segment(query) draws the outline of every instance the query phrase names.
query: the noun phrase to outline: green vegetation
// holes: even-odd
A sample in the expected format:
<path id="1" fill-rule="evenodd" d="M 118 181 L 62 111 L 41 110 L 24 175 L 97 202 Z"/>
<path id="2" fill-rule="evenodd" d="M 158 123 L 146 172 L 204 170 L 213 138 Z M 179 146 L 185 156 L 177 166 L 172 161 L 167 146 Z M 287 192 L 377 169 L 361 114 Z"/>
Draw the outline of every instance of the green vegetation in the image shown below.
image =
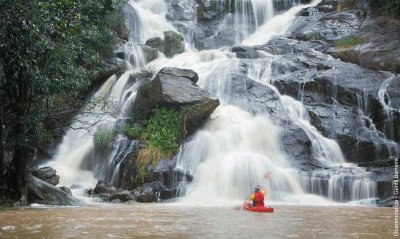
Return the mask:
<path id="1" fill-rule="evenodd" d="M 400 19 L 400 0 L 369 0 L 369 3 L 372 9 L 376 12 L 383 15 L 387 13 L 391 15 L 392 17 Z"/>
<path id="2" fill-rule="evenodd" d="M 105 154 L 107 153 L 112 141 L 115 137 L 117 132 L 113 129 L 98 129 L 95 134 L 93 139 L 94 141 L 95 148 L 98 149 Z"/>
<path id="3" fill-rule="evenodd" d="M 150 145 L 156 149 L 160 150 L 163 152 L 174 151 L 178 148 L 177 139 L 178 134 L 179 130 L 179 111 L 170 110 L 163 108 L 155 108 L 152 116 L 149 120 L 146 129 L 145 137 L 149 142 Z"/>
<path id="4" fill-rule="evenodd" d="M 19 192 L 22 204 L 27 202 L 26 173 L 30 156 L 28 155 L 29 149 L 46 142 L 51 141 L 51 134 L 47 132 L 46 118 L 65 118 L 64 111 L 71 113 L 73 110 L 62 110 L 69 101 L 78 98 L 79 92 L 87 88 L 98 73 L 106 59 L 112 55 L 112 48 L 116 40 L 116 33 L 109 28 L 116 24 L 109 21 L 122 21 L 116 17 L 107 17 L 119 10 L 123 0 L 88 0 L 84 1 L 70 0 L 50 0 L 46 1 L 34 0 L 0 0 L 0 95 L 1 99 L 0 112 L 0 124 L 5 126 L 0 128 L 0 136 L 8 145 L 1 144 L 0 160 L 3 160 L 4 150 L 13 151 L 14 155 L 11 168 L 16 168 L 15 172 L 9 172 L 10 177 L 15 177 L 16 187 Z"/>
<path id="5" fill-rule="evenodd" d="M 179 146 L 178 141 L 178 135 L 180 131 L 180 120 L 183 113 L 179 111 L 167 109 L 159 106 L 158 108 L 154 109 L 152 115 L 148 121 L 144 123 L 146 125 L 142 127 L 135 127 L 123 126 L 123 133 L 132 139 L 143 139 L 147 141 L 147 146 L 139 152 L 139 154 L 136 160 L 136 171 L 135 184 L 138 186 L 144 183 L 145 178 L 147 174 L 147 167 L 150 165 L 154 165 L 161 159 L 168 159 L 174 155 Z"/>
<path id="6" fill-rule="evenodd" d="M 361 38 L 357 37 L 347 37 L 342 39 L 334 41 L 333 43 L 336 47 L 341 48 L 346 48 L 351 47 L 356 45 L 364 43 L 363 42 L 363 40 Z"/>
<path id="7" fill-rule="evenodd" d="M 126 124 L 122 126 L 122 133 L 128 137 L 128 139 L 133 140 L 137 140 L 142 138 L 144 133 L 144 132 L 143 128 L 138 126 L 136 127 L 130 127 L 130 126 Z"/>

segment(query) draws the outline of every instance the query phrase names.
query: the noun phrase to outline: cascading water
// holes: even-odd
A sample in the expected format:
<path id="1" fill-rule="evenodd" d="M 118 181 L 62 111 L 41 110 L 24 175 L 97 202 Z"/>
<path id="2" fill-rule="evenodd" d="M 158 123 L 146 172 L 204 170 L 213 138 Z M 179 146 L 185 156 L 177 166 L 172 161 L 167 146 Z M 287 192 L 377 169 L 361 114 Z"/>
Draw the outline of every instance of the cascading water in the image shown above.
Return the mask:
<path id="1" fill-rule="evenodd" d="M 86 106 L 79 115 L 75 117 L 75 122 L 67 132 L 57 150 L 53 160 L 47 164 L 56 169 L 60 177 L 60 184 L 70 186 L 75 184 L 80 188 L 91 188 L 96 184 L 98 179 L 103 179 L 110 182 L 117 183 L 117 179 L 119 164 L 124 157 L 128 154 L 132 145 L 120 136 L 113 143 L 111 152 L 105 155 L 98 156 L 94 155 L 95 150 L 93 141 L 94 133 L 98 130 L 111 130 L 125 118 L 125 114 L 129 113 L 129 108 L 135 97 L 140 81 L 137 81 L 129 83 L 131 76 L 143 68 L 146 63 L 145 55 L 141 47 L 138 43 L 142 43 L 142 39 L 151 36 L 160 36 L 166 30 L 174 30 L 173 26 L 167 23 L 163 14 L 165 11 L 165 1 L 156 0 L 154 1 L 130 1 L 131 6 L 137 11 L 137 15 L 135 19 L 136 23 L 130 30 L 140 33 L 139 42 L 132 38 L 132 42 L 128 42 L 122 46 L 127 71 L 120 76 L 114 75 L 109 78 L 92 97 Z"/>
<path id="2" fill-rule="evenodd" d="M 182 146 L 176 158 L 176 169 L 187 171 L 194 175 L 194 182 L 187 188 L 180 189 L 186 196 L 183 200 L 190 202 L 202 202 L 207 203 L 216 199 L 229 200 L 243 200 L 251 191 L 255 184 L 262 184 L 267 190 L 267 200 L 301 203 L 327 203 L 331 202 L 315 194 L 324 196 L 336 201 L 349 201 L 373 198 L 375 194 L 376 183 L 371 180 L 369 173 L 362 169 L 346 163 L 337 143 L 321 135 L 309 122 L 304 113 L 305 109 L 301 103 L 291 98 L 280 95 L 270 83 L 272 55 L 265 55 L 266 63 L 258 65 L 237 59 L 234 54 L 224 48 L 219 50 L 193 51 L 177 55 L 173 59 L 160 58 L 145 66 L 156 71 L 165 66 L 191 68 L 199 74 L 199 85 L 218 96 L 222 104 L 212 115 L 203 130 L 199 131 L 191 140 Z M 296 126 L 302 128 L 310 139 L 315 160 L 324 166 L 315 171 L 300 171 L 292 165 L 287 154 L 282 149 L 281 137 L 284 129 L 266 114 L 253 114 L 233 104 L 236 92 L 232 91 L 233 85 L 238 84 L 233 78 L 235 74 L 243 74 L 251 80 L 261 83 L 277 94 L 277 101 L 285 110 L 287 118 Z M 82 171 L 82 161 L 94 150 L 93 135 L 84 130 L 68 130 L 51 164 L 61 176 L 61 183 L 65 185 L 79 184 L 85 187 L 93 187 L 98 179 L 104 179 L 118 186 L 118 171 L 122 160 L 132 148 L 132 144 L 118 137 L 106 159 L 102 159 L 103 163 L 93 162 L 94 166 Z M 237 33 L 236 43 L 247 45 L 264 44 L 274 36 L 285 33 L 298 12 L 303 8 L 317 4 L 321 0 L 313 1 L 308 5 L 295 6 L 282 14 L 274 16 L 273 0 L 235 0 L 233 6 L 229 0 L 219 0 L 218 4 L 227 4 L 234 7 L 226 17 L 234 17 Z M 167 9 L 165 1 L 161 0 L 129 1 L 136 13 L 135 22 L 130 30 L 134 32 L 135 37 L 130 37 L 131 42 L 125 45 L 125 55 L 130 67 L 136 70 L 143 68 L 145 62 L 143 53 L 138 45 L 151 37 L 162 36 L 164 31 L 170 30 L 177 31 L 165 18 Z M 115 117 L 106 116 L 95 128 L 113 128 L 118 120 L 124 118 L 124 112 L 129 112 L 129 103 L 134 100 L 138 84 L 127 85 L 132 71 L 128 71 L 120 77 L 113 76 L 97 91 L 93 99 L 100 97 L 107 98 L 121 109 Z M 84 122 L 74 126 L 86 128 L 98 120 L 96 116 L 77 116 L 77 120 Z M 269 180 L 260 181 L 266 171 L 272 172 Z M 247 88 L 247 81 L 242 81 L 238 87 L 244 92 Z M 96 112 L 102 113 L 101 105 L 95 105 Z M 292 1 L 292 5 L 296 5 L 299 1 Z"/>
<path id="3" fill-rule="evenodd" d="M 234 6 L 235 8 L 235 24 L 238 28 L 238 33 L 237 37 L 236 42 L 240 42 L 243 38 L 249 35 L 254 32 L 256 32 L 259 27 L 263 24 L 270 18 L 274 15 L 273 6 L 273 0 L 235 0 Z"/>

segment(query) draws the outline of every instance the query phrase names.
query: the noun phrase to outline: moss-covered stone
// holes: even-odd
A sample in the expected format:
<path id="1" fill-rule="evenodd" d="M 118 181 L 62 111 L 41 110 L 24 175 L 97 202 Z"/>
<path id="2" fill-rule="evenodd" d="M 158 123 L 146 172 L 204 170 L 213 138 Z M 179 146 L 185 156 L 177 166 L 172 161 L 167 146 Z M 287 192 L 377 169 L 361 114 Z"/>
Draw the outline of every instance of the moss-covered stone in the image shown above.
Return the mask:
<path id="1" fill-rule="evenodd" d="M 145 44 L 146 45 L 152 48 L 158 49 L 158 51 L 163 52 L 165 51 L 164 42 L 160 37 L 154 37 L 149 39 L 148 39 Z"/>
<path id="2" fill-rule="evenodd" d="M 167 57 L 172 57 L 177 54 L 183 53 L 185 49 L 185 45 L 183 36 L 175 32 L 171 31 L 168 31 L 164 32 L 164 42 L 165 52 L 164 52 Z"/>

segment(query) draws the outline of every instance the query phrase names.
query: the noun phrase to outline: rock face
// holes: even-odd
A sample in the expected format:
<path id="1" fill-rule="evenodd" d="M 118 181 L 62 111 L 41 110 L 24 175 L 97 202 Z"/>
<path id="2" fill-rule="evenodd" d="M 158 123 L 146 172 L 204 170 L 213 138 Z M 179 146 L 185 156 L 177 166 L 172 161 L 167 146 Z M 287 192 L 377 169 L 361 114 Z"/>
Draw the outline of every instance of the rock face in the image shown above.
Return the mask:
<path id="1" fill-rule="evenodd" d="M 189 125 L 198 126 L 205 121 L 219 104 L 219 100 L 213 97 L 206 91 L 197 86 L 194 82 L 197 82 L 198 78 L 197 74 L 191 70 L 172 68 L 162 68 L 152 81 L 144 85 L 139 89 L 135 103 L 135 115 L 141 119 L 145 119 L 156 106 L 160 106 L 175 109 L 179 109 L 184 106 L 192 106 L 195 112 L 189 117 L 188 121 Z"/>
<path id="2" fill-rule="evenodd" d="M 146 41 L 145 45 L 158 50 L 158 51 L 162 52 L 168 57 L 172 57 L 177 54 L 183 53 L 185 50 L 185 45 L 183 36 L 175 32 L 171 31 L 168 31 L 164 32 L 164 40 L 159 37 L 157 37 L 151 38 Z"/>
<path id="3" fill-rule="evenodd" d="M 183 172 L 174 171 L 173 167 L 152 166 L 153 165 L 141 166 L 137 163 L 140 152 L 146 148 L 147 144 L 146 140 L 120 138 L 110 145 L 110 151 L 115 152 L 112 164 L 118 167 L 110 169 L 108 161 L 105 163 L 94 163 L 97 157 L 93 157 L 93 162 L 87 160 L 85 168 L 92 169 L 96 165 L 94 172 L 96 177 L 100 180 L 94 189 L 87 191 L 87 196 L 99 198 L 104 201 L 116 203 L 119 202 L 136 201 L 143 202 L 153 202 L 160 199 L 165 200 L 177 195 L 181 185 L 181 181 L 171 179 L 174 178 L 182 180 L 184 177 L 186 182 L 190 182 L 192 178 Z M 121 122 L 124 124 L 129 124 L 130 127 L 141 127 L 142 123 L 150 118 L 155 108 L 160 107 L 176 110 L 180 112 L 179 123 L 178 128 L 180 129 L 177 141 L 182 142 L 189 136 L 193 134 L 207 119 L 219 104 L 219 100 L 213 97 L 206 91 L 200 88 L 196 83 L 199 79 L 198 74 L 191 70 L 165 67 L 159 71 L 153 80 L 145 80 L 141 78 L 143 83 L 139 88 L 134 102 L 132 106 L 133 114 L 134 118 Z M 146 170 L 143 182 L 138 182 L 137 178 L 142 169 Z"/>
<path id="4" fill-rule="evenodd" d="M 34 176 L 54 186 L 56 186 L 59 182 L 60 177 L 57 175 L 56 174 L 56 170 L 52 169 L 54 168 L 47 167 L 43 167 L 43 168 L 36 169 L 32 169 L 31 171 Z"/>
<path id="5" fill-rule="evenodd" d="M 334 56 L 346 61 L 356 63 L 365 67 L 377 70 L 386 70 L 400 73 L 400 50 L 398 46 L 400 45 L 400 25 L 398 20 L 391 19 L 387 17 L 377 17 L 372 15 L 368 3 L 362 0 L 351 1 L 335 1 L 323 0 L 317 7 L 304 10 L 301 14 L 302 15 L 291 28 L 291 37 L 301 40 L 314 40 L 333 41 L 337 45 L 327 51 Z M 340 43 L 344 40 L 349 43 L 345 44 Z"/>
<path id="6" fill-rule="evenodd" d="M 123 160 L 121 162 L 120 166 L 119 179 L 119 183 L 118 187 L 125 189 L 132 190 L 134 189 L 135 185 L 134 185 L 136 174 L 136 160 L 140 151 L 146 147 L 146 143 L 143 141 L 139 141 L 139 140 L 133 142 L 131 148 L 132 148 L 131 152 L 127 154 Z"/>
<path id="7" fill-rule="evenodd" d="M 83 203 L 70 195 L 69 193 L 57 188 L 50 184 L 32 175 L 28 175 L 28 179 L 29 197 L 31 202 L 36 203 L 48 205 L 52 205 L 75 206 L 80 206 L 84 205 Z"/>

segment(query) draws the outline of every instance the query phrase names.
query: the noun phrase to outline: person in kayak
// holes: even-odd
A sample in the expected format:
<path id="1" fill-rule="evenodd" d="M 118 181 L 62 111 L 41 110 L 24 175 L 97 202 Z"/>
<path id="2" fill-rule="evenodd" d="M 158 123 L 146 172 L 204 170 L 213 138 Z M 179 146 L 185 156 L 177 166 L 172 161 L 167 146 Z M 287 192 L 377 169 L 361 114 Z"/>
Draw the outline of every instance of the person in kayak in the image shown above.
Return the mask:
<path id="1" fill-rule="evenodd" d="M 255 191 L 254 193 L 250 195 L 249 200 L 253 202 L 253 207 L 257 207 L 264 206 L 264 199 L 265 191 L 260 189 L 262 188 L 258 185 L 255 187 Z"/>

